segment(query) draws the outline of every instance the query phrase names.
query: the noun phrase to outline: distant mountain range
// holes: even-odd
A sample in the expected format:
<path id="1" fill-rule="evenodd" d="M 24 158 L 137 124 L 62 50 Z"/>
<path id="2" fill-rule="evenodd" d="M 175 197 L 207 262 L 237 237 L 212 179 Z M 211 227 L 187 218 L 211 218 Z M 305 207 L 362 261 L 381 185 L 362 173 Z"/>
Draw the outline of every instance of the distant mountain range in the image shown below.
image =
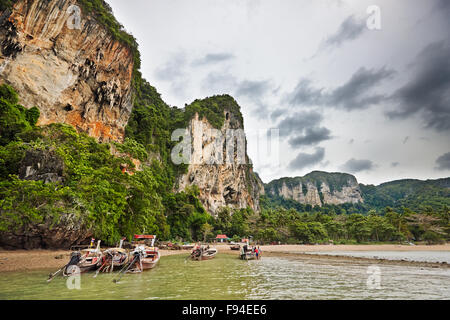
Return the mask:
<path id="1" fill-rule="evenodd" d="M 436 180 L 424 180 L 406 179 L 389 182 L 376 186 L 359 184 L 365 204 L 375 208 L 383 208 L 387 206 L 394 207 L 400 207 L 417 208 L 426 206 L 430 206 L 434 208 L 439 208 L 445 206 L 450 207 L 450 177 Z"/>
<path id="2" fill-rule="evenodd" d="M 264 185 L 267 199 L 273 202 L 290 207 L 296 202 L 303 205 L 319 206 L 351 204 L 368 209 L 382 209 L 388 206 L 395 208 L 402 207 L 417 208 L 427 206 L 435 208 L 441 208 L 446 205 L 450 207 L 450 177 L 436 180 L 425 180 L 405 179 L 384 183 L 377 186 L 372 185 L 358 184 L 356 177 L 345 173 L 330 173 L 319 171 L 314 171 L 302 177 L 288 178 L 281 178 Z"/>

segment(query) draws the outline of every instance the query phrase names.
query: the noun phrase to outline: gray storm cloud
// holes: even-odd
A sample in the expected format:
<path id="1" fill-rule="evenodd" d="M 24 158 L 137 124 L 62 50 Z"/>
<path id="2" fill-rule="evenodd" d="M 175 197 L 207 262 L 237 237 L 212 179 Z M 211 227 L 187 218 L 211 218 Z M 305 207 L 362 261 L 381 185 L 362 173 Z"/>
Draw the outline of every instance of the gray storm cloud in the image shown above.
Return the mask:
<path id="1" fill-rule="evenodd" d="M 341 86 L 327 91 L 323 88 L 314 88 L 311 84 L 311 80 L 305 79 L 301 79 L 294 90 L 286 96 L 288 103 L 293 106 L 305 106 L 309 105 L 324 106 L 344 109 L 348 111 L 367 108 L 370 106 L 378 104 L 388 99 L 388 95 L 373 93 L 373 90 L 383 83 L 384 80 L 391 79 L 395 73 L 395 71 L 383 68 L 377 70 L 361 67 L 352 75 L 350 79 Z"/>
<path id="2" fill-rule="evenodd" d="M 352 15 L 345 19 L 342 23 L 336 33 L 329 36 L 325 40 L 322 45 L 325 47 L 340 47 L 344 42 L 354 40 L 361 36 L 368 31 L 365 19 L 357 18 L 353 15 Z"/>
<path id="3" fill-rule="evenodd" d="M 436 162 L 437 166 L 436 169 L 439 170 L 450 170 L 450 152 L 447 152 L 449 153 L 444 154 L 437 158 Z"/>
<path id="4" fill-rule="evenodd" d="M 232 60 L 236 57 L 232 54 L 228 53 L 209 53 L 204 56 L 198 59 L 196 59 L 191 63 L 194 67 L 214 64 L 221 63 Z"/>
<path id="5" fill-rule="evenodd" d="M 291 138 L 288 142 L 293 147 L 305 146 L 314 145 L 324 141 L 332 139 L 331 132 L 330 130 L 324 127 L 313 127 L 306 129 L 304 134 L 302 135 Z"/>
<path id="6" fill-rule="evenodd" d="M 355 173 L 361 172 L 364 171 L 369 171 L 375 168 L 375 167 L 374 163 L 370 160 L 363 160 L 351 159 L 341 166 L 341 169 L 346 172 Z"/>
<path id="7" fill-rule="evenodd" d="M 450 131 L 450 46 L 448 42 L 441 41 L 433 43 L 424 48 L 411 65 L 414 70 L 414 73 L 410 81 L 400 88 L 392 95 L 392 99 L 397 103 L 397 108 L 386 113 L 392 119 L 402 119 L 410 117 L 414 115 L 419 115 L 425 127 L 440 131 Z"/>
<path id="8" fill-rule="evenodd" d="M 325 154 L 325 149 L 321 147 L 317 147 L 314 153 L 310 154 L 301 152 L 297 155 L 295 159 L 290 162 L 289 167 L 291 169 L 297 170 L 307 168 L 309 168 L 315 165 L 320 163 L 324 158 Z"/>

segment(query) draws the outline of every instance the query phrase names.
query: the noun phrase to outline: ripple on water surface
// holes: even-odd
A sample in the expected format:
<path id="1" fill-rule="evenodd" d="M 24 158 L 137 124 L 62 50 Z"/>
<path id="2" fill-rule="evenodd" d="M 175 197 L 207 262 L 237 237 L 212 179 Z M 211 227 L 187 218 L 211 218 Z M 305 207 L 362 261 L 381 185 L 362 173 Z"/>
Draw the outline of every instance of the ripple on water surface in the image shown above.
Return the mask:
<path id="1" fill-rule="evenodd" d="M 440 269 L 393 265 L 380 265 L 381 289 L 367 289 L 367 264 L 363 264 L 315 259 L 270 257 L 266 257 L 258 261 L 240 261 L 235 255 L 219 254 L 215 259 L 208 261 L 186 261 L 183 255 L 163 257 L 156 268 L 140 274 L 126 274 L 118 284 L 112 283 L 117 274 L 99 274 L 98 278 L 93 278 L 93 273 L 83 274 L 81 278 L 81 290 L 69 290 L 66 285 L 66 279 L 61 277 L 56 278 L 50 283 L 45 282 L 49 271 L 36 271 L 25 273 L 0 273 L 0 299 L 146 299 L 151 300 L 164 299 L 189 300 L 204 299 L 223 300 L 246 299 L 420 299 L 450 299 L 450 269 Z"/>

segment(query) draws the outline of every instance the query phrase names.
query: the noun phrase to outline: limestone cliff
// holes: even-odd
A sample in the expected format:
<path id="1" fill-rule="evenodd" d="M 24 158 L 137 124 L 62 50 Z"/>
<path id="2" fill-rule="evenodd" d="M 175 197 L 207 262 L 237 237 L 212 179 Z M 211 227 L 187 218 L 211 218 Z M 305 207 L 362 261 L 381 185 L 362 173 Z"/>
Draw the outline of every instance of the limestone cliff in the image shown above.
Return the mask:
<path id="1" fill-rule="evenodd" d="M 7 82 L 19 92 L 21 103 L 28 108 L 35 106 L 39 108 L 41 115 L 38 124 L 63 123 L 71 124 L 79 131 L 83 131 L 101 141 L 122 141 L 132 107 L 132 98 L 133 54 L 131 49 L 114 38 L 110 32 L 93 17 L 78 6 L 76 11 L 68 8 L 79 3 L 75 0 L 16 0 L 12 8 L 0 13 L 0 82 Z"/>
<path id="2" fill-rule="evenodd" d="M 300 203 L 315 206 L 321 206 L 325 204 L 332 204 L 337 205 L 347 203 L 362 203 L 363 199 L 361 195 L 361 190 L 355 177 L 351 175 L 342 173 L 330 173 L 315 171 L 303 177 L 289 178 L 284 178 L 270 182 L 264 187 L 268 196 L 279 196 L 285 199 L 292 199 Z"/>
<path id="3" fill-rule="evenodd" d="M 205 208 L 214 215 L 222 207 L 226 206 L 238 209 L 250 207 L 255 211 L 259 211 L 259 196 L 263 189 L 262 182 L 253 170 L 250 160 L 247 155 L 247 143 L 243 127 L 242 114 L 235 108 L 229 108 L 230 105 L 237 105 L 233 98 L 228 97 L 229 103 L 223 110 L 223 123 L 219 130 L 214 128 L 206 117 L 200 117 L 197 112 L 189 123 L 188 130 L 191 137 L 192 149 L 191 160 L 187 172 L 178 179 L 177 191 L 183 191 L 187 186 L 197 185 L 200 191 L 200 199 Z M 235 145 L 229 145 L 229 141 L 234 141 Z"/>

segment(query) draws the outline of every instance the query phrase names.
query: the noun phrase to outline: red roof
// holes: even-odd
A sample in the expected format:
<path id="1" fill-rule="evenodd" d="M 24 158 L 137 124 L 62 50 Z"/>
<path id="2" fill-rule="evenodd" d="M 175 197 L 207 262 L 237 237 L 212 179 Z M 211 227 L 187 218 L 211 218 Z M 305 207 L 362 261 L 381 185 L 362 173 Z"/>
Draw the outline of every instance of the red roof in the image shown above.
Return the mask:
<path id="1" fill-rule="evenodd" d="M 225 235 L 217 235 L 216 239 L 227 239 L 229 238 Z"/>
<path id="2" fill-rule="evenodd" d="M 154 239 L 155 237 L 155 235 L 134 235 L 134 238 L 137 239 Z"/>

